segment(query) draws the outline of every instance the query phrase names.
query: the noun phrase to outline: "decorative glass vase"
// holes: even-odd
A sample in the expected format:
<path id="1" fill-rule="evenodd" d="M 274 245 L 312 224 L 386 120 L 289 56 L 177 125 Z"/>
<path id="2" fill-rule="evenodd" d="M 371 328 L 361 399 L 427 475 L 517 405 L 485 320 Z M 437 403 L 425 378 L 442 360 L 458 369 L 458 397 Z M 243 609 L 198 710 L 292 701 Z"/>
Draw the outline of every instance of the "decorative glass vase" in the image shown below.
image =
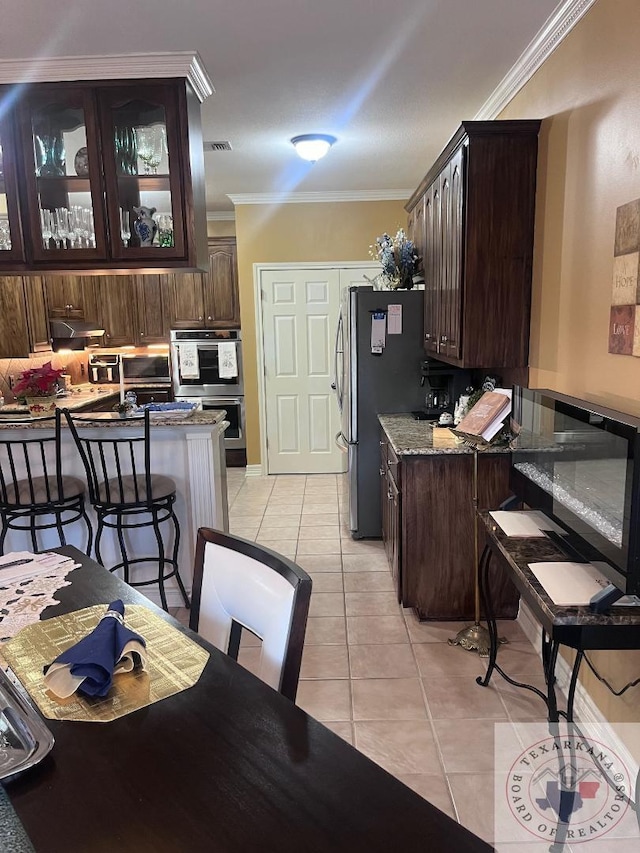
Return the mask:
<path id="1" fill-rule="evenodd" d="M 34 418 L 51 416 L 55 413 L 57 396 L 53 395 L 52 396 L 26 397 L 26 401 L 30 416 Z"/>

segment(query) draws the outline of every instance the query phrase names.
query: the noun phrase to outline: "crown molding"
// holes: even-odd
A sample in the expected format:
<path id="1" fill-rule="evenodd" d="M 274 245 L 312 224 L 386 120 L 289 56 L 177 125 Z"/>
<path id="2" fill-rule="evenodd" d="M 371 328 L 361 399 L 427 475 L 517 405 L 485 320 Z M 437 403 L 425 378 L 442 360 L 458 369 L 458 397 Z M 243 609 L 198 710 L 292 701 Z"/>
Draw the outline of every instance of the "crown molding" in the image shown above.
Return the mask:
<path id="1" fill-rule="evenodd" d="M 493 120 L 502 111 L 593 5 L 597 0 L 564 0 L 551 15 L 537 34 L 474 117 L 475 120 Z"/>
<path id="2" fill-rule="evenodd" d="M 120 55 L 60 57 L 41 57 L 33 59 L 0 59 L 0 84 L 52 82 L 115 79 L 166 78 L 187 78 L 201 103 L 216 91 L 198 53 L 186 51 L 171 53 L 143 53 Z"/>
<path id="3" fill-rule="evenodd" d="M 228 198 L 236 205 L 259 204 L 310 203 L 321 202 L 349 202 L 399 200 L 406 201 L 411 195 L 413 191 L 409 189 L 386 190 L 335 191 L 319 192 L 294 192 L 249 194 L 251 193 L 227 194 Z"/>
<path id="4" fill-rule="evenodd" d="M 235 211 L 208 211 L 206 215 L 207 221 L 235 221 Z"/>

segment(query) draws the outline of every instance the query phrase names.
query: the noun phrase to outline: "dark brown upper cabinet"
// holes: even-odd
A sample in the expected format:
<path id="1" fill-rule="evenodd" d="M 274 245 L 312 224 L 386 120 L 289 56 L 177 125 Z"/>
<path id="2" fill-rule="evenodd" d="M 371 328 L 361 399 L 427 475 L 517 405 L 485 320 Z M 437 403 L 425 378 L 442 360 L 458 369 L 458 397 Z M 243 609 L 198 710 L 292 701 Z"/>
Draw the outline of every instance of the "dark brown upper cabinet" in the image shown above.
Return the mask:
<path id="1" fill-rule="evenodd" d="M 528 366 L 528 357 L 538 134 L 540 124 L 538 120 L 464 122 L 425 177 L 407 205 L 409 235 L 422 252 L 425 281 L 424 347 L 427 353 L 447 363 L 468 368 L 517 368 Z"/>
<path id="2" fill-rule="evenodd" d="M 240 316 L 236 245 L 235 237 L 209 238 L 209 271 L 204 275 L 175 275 L 171 277 L 169 288 L 169 317 L 171 328 L 179 329 L 226 328 L 240 328 Z"/>
<path id="3" fill-rule="evenodd" d="M 0 266 L 4 271 L 14 267 L 24 265 L 25 255 L 22 233 L 22 223 L 20 213 L 18 183 L 18 172 L 16 160 L 17 147 L 15 139 L 15 127 L 10 115 L 4 114 L 0 121 L 0 209 L 4 211 L 0 218 Z"/>
<path id="4" fill-rule="evenodd" d="M 204 161 L 201 140 L 199 103 L 187 79 L 165 80 L 97 81 L 85 83 L 37 83 L 26 89 L 14 106 L 8 106 L 14 90 L 6 89 L 0 97 L 5 101 L 6 118 L 0 123 L 4 182 L 0 188 L 5 194 L 7 214 L 0 218 L 0 271 L 109 273 L 136 270 L 207 270 L 206 215 L 204 201 Z M 152 218 L 137 219 L 140 208 L 149 209 Z"/>

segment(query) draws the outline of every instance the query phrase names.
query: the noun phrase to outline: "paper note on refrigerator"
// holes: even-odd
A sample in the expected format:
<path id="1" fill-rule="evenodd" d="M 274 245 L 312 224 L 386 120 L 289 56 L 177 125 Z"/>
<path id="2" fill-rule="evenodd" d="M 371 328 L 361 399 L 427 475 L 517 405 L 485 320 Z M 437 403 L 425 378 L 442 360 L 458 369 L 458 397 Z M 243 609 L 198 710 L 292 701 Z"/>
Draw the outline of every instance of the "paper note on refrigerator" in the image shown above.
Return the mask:
<path id="1" fill-rule="evenodd" d="M 386 341 L 386 313 L 381 311 L 372 313 L 371 340 L 371 352 L 374 354 L 381 354 L 384 349 Z"/>
<path id="2" fill-rule="evenodd" d="M 387 327 L 387 334 L 391 335 L 394 334 L 402 334 L 402 304 L 388 304 Z"/>

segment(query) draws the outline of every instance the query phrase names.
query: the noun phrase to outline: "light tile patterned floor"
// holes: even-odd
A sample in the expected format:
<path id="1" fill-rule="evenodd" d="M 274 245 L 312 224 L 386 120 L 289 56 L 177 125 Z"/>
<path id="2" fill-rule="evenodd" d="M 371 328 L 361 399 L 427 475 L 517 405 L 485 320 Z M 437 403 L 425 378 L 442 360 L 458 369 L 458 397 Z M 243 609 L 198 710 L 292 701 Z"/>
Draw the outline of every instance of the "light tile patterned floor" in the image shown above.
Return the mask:
<path id="1" fill-rule="evenodd" d="M 493 835 L 493 753 L 494 723 L 544 720 L 544 706 L 537 697 L 509 687 L 504 681 L 483 689 L 475 683 L 475 677 L 484 672 L 485 664 L 477 655 L 447 644 L 464 623 L 419 623 L 411 610 L 405 610 L 398 605 L 381 541 L 354 541 L 345 522 L 346 483 L 340 475 L 303 475 L 245 478 L 243 469 L 229 469 L 230 532 L 264 544 L 293 559 L 312 576 L 313 588 L 297 702 L 308 712 L 432 803 L 490 842 Z M 510 657 L 508 669 L 538 684 L 541 673 L 539 657 L 516 623 L 502 625 L 512 644 L 500 652 Z M 241 649 L 239 661 L 251 669 L 260 650 L 246 641 Z"/>

